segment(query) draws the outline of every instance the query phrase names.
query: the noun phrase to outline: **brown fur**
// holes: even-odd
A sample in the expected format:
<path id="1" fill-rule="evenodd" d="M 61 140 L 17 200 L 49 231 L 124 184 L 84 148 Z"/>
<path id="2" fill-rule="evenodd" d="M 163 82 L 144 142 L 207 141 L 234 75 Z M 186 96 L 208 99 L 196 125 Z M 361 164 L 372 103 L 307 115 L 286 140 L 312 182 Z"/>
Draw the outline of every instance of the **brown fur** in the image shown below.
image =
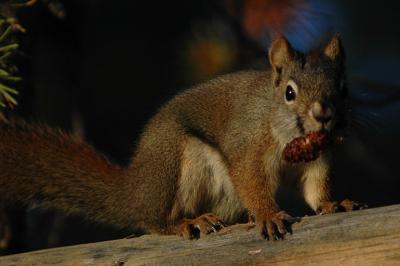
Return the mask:
<path id="1" fill-rule="evenodd" d="M 285 233 L 282 221 L 287 215 L 279 209 L 274 197 L 283 175 L 293 175 L 301 180 L 306 200 L 313 209 L 317 210 L 323 202 L 329 201 L 329 157 L 325 155 L 313 163 L 293 165 L 285 162 L 282 158 L 283 147 L 294 138 L 315 130 L 320 130 L 323 125 L 309 114 L 312 103 L 326 101 L 342 101 L 337 79 L 345 76 L 337 73 L 336 61 L 341 57 L 340 40 L 335 37 L 325 50 L 328 54 L 319 58 L 317 63 L 307 64 L 307 56 L 293 50 L 285 38 L 280 35 L 268 53 L 274 70 L 259 72 L 242 72 L 223 76 L 181 93 L 160 109 L 147 125 L 129 167 L 123 169 L 111 163 L 94 151 L 92 147 L 68 135 L 46 127 L 14 122 L 2 126 L 0 130 L 0 194 L 8 198 L 26 202 L 36 202 L 46 207 L 58 208 L 69 213 L 80 213 L 92 219 L 122 227 L 142 226 L 152 232 L 170 233 L 191 230 L 199 223 L 211 225 L 220 219 L 228 223 L 236 223 L 249 211 L 254 215 L 264 235 L 273 238 Z M 287 84 L 290 79 L 298 85 L 297 101 L 292 104 L 285 103 L 284 97 Z M 213 211 L 217 216 L 206 214 L 206 219 L 186 220 Z M 328 130 L 333 130 L 337 117 L 326 124 Z"/>

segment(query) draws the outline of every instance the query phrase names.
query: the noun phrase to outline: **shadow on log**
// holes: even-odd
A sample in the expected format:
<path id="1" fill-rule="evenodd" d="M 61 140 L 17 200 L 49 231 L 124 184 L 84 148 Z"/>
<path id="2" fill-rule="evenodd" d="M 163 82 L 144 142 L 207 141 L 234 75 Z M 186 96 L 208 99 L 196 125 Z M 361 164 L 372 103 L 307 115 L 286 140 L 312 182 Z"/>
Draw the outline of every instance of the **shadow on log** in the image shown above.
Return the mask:
<path id="1" fill-rule="evenodd" d="M 125 265 L 269 265 L 273 264 L 300 265 L 400 265 L 400 205 L 383 207 L 352 212 L 321 216 L 306 217 L 293 226 L 293 235 L 288 236 L 284 241 L 269 242 L 262 239 L 257 229 L 248 229 L 248 225 L 237 225 L 229 227 L 218 233 L 196 241 L 184 241 L 175 236 L 168 236 L 148 235 L 132 239 L 125 239 L 51 249 L 2 257 L 0 259 L 0 265 Z"/>

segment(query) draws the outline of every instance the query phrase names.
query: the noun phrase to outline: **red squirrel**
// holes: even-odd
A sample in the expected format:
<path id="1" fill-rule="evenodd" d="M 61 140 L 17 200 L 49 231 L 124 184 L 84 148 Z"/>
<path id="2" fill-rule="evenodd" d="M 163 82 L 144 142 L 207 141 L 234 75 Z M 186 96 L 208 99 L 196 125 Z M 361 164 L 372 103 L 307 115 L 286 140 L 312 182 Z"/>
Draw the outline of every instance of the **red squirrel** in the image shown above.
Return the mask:
<path id="1" fill-rule="evenodd" d="M 324 214 L 337 211 L 341 206 L 331 200 L 329 190 L 330 163 L 331 159 L 329 146 L 324 149 L 310 162 L 291 163 L 284 160 L 283 153 L 285 146 L 293 140 L 313 132 L 329 133 L 329 138 L 333 138 L 340 132 L 339 128 L 347 118 L 344 53 L 340 38 L 336 36 L 322 49 L 306 54 L 296 51 L 284 36 L 280 35 L 274 39 L 269 50 L 269 61 L 272 68 L 266 71 L 244 71 L 222 76 L 180 93 L 162 107 L 146 125 L 130 164 L 125 168 L 111 163 L 91 146 L 72 136 L 45 126 L 15 121 L 0 125 L 0 195 L 8 201 L 35 202 L 44 207 L 59 209 L 67 213 L 84 215 L 92 220 L 109 224 L 122 228 L 134 228 L 141 227 L 150 232 L 181 235 L 185 238 L 190 239 L 218 230 L 226 224 L 236 223 L 243 215 L 251 214 L 263 236 L 268 239 L 281 239 L 288 230 L 286 221 L 291 217 L 279 208 L 274 197 L 283 175 L 291 175 L 298 179 L 306 202 L 315 212 Z M 341 204 L 348 211 L 358 206 L 349 200 Z"/>

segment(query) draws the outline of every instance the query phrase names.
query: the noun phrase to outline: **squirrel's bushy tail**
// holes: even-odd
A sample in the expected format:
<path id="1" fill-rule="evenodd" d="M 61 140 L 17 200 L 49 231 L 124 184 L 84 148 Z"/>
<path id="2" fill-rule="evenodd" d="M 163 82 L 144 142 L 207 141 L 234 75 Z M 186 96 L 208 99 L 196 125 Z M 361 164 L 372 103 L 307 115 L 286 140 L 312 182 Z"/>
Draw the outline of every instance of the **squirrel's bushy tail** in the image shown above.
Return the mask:
<path id="1" fill-rule="evenodd" d="M 15 120 L 5 124 L 0 124 L 0 200 L 15 201 L 38 204 L 45 207 L 57 208 L 68 213 L 82 214 L 93 220 L 110 223 L 122 227 L 128 226 L 129 221 L 116 213 L 127 211 L 119 208 L 123 208 L 118 195 L 119 191 L 118 187 L 123 186 L 124 176 L 124 169 L 110 162 L 103 156 L 96 152 L 94 148 L 75 137 L 54 129 L 45 126 L 30 124 L 19 120 Z"/>

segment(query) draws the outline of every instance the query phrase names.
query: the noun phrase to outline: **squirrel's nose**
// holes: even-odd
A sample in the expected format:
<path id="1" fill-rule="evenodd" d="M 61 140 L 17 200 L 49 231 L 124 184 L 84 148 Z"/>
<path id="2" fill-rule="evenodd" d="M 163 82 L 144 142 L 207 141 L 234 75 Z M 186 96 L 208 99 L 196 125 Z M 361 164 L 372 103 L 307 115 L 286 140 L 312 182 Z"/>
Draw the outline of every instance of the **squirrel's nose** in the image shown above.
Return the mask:
<path id="1" fill-rule="evenodd" d="M 311 111 L 311 112 L 314 118 L 318 121 L 322 123 L 326 123 L 330 121 L 332 119 L 333 113 L 332 107 L 328 104 L 323 102 L 315 102 L 312 104 Z"/>

